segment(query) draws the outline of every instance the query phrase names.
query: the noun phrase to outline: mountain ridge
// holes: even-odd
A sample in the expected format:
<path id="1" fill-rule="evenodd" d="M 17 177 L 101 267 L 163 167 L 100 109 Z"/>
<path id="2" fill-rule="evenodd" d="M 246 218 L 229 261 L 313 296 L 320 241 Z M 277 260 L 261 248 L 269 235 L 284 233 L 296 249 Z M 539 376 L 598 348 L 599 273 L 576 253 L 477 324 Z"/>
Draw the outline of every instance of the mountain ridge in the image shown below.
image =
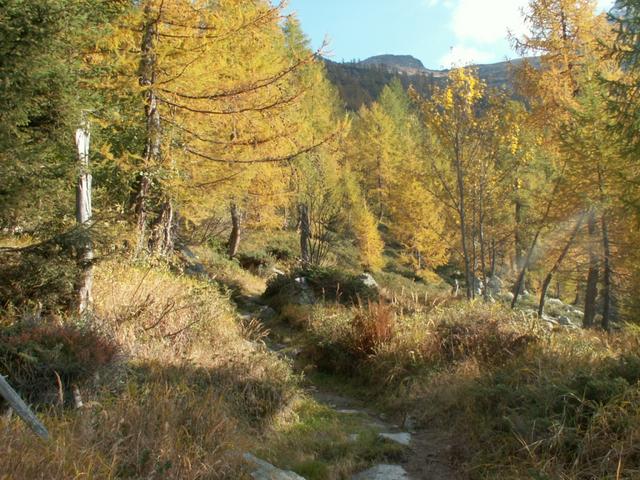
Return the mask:
<path id="1" fill-rule="evenodd" d="M 347 109 L 352 110 L 357 110 L 363 105 L 368 105 L 376 99 L 384 87 L 395 78 L 399 79 L 406 89 L 411 85 L 419 92 L 424 95 L 428 95 L 433 87 L 444 82 L 451 69 L 442 69 L 438 70 L 426 68 L 420 60 L 410 55 L 401 55 L 385 54 L 375 56 L 362 60 L 347 62 L 337 62 L 324 58 L 329 78 L 339 91 Z M 513 93 L 514 89 L 513 70 L 526 61 L 530 62 L 537 68 L 540 64 L 539 57 L 525 57 L 493 63 L 470 65 L 477 69 L 479 77 L 491 88 L 496 88 Z"/>

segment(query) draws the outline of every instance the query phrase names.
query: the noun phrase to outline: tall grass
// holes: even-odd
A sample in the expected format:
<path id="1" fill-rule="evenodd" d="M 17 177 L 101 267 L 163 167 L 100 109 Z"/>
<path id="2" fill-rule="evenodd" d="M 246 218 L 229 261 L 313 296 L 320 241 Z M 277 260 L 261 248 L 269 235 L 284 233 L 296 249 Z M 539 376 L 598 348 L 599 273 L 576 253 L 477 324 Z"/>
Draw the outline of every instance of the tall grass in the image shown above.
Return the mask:
<path id="1" fill-rule="evenodd" d="M 39 443 L 16 418 L 1 424 L 3 441 L 0 446 L 0 478 L 160 478 L 164 479 L 205 478 L 244 478 L 241 453 L 259 444 L 259 434 L 288 408 L 297 391 L 297 382 L 288 365 L 248 338 L 247 329 L 242 327 L 228 298 L 213 284 L 179 275 L 160 265 L 132 267 L 124 263 L 108 262 L 96 269 L 94 290 L 95 308 L 91 328 L 107 335 L 117 346 L 117 356 L 80 385 L 85 407 L 79 410 L 40 407 L 40 416 L 53 435 L 50 443 Z"/>

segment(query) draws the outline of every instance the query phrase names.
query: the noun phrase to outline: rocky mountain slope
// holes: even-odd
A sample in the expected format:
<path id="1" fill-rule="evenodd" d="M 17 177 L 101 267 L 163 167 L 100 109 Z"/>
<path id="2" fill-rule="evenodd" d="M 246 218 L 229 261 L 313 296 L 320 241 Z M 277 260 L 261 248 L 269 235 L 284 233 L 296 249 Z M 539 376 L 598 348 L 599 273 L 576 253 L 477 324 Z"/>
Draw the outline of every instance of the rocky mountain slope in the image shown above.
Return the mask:
<path id="1" fill-rule="evenodd" d="M 360 61 L 338 63 L 325 59 L 328 74 L 330 79 L 338 89 L 346 107 L 351 110 L 357 110 L 364 104 L 369 104 L 377 98 L 383 88 L 394 78 L 398 77 L 405 87 L 412 85 L 422 94 L 428 95 L 434 85 L 443 82 L 450 70 L 437 70 L 427 69 L 420 60 L 408 55 L 379 55 Z M 479 76 L 486 82 L 489 87 L 513 91 L 513 71 L 526 60 L 539 66 L 539 58 L 525 58 L 491 64 L 476 65 Z"/>

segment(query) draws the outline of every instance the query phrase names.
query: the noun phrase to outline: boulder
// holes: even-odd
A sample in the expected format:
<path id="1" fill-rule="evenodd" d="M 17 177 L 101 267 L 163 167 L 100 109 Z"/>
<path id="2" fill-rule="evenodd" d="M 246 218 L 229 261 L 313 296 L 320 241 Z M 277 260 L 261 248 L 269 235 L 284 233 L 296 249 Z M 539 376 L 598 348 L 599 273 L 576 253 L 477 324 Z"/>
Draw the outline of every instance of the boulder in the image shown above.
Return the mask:
<path id="1" fill-rule="evenodd" d="M 399 433 L 380 433 L 379 436 L 385 439 L 399 444 L 405 446 L 409 446 L 411 442 L 412 437 L 410 433 L 404 432 Z"/>
<path id="2" fill-rule="evenodd" d="M 398 465 L 382 464 L 375 466 L 368 470 L 352 477 L 352 480 L 410 480 L 410 477 L 404 468 Z"/>
<path id="3" fill-rule="evenodd" d="M 570 319 L 566 316 L 560 316 L 558 319 L 558 323 L 561 325 L 565 326 L 569 326 L 573 325 Z"/>
<path id="4" fill-rule="evenodd" d="M 369 288 L 378 289 L 379 287 L 378 283 L 376 281 L 371 274 L 367 273 L 361 274 L 358 278 L 362 283 L 365 286 Z"/>
<path id="5" fill-rule="evenodd" d="M 306 480 L 295 472 L 282 470 L 267 462 L 256 457 L 248 452 L 243 455 L 244 460 L 252 466 L 251 477 L 255 480 Z"/>
<path id="6" fill-rule="evenodd" d="M 487 282 L 488 290 L 491 295 L 500 295 L 503 289 L 504 283 L 501 278 L 495 275 L 488 278 Z"/>

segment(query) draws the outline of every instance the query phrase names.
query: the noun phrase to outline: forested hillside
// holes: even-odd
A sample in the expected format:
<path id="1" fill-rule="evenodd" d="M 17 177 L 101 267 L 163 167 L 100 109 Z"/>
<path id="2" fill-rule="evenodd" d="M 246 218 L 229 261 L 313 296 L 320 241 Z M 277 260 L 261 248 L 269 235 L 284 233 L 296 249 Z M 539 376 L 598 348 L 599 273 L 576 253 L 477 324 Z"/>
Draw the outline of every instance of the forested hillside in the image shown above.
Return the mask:
<path id="1" fill-rule="evenodd" d="M 640 3 L 620 0 L 610 15 L 598 14 L 593 0 L 532 0 L 525 13 L 529 34 L 513 40 L 523 61 L 429 72 L 416 59 L 392 56 L 343 65 L 323 60 L 325 46 L 314 52 L 297 17 L 268 0 L 39 0 L 0 1 L 0 436 L 0 479 L 73 478 L 230 478 L 326 479 L 421 478 L 579 479 L 640 477 L 640 277 L 639 48 Z"/>

